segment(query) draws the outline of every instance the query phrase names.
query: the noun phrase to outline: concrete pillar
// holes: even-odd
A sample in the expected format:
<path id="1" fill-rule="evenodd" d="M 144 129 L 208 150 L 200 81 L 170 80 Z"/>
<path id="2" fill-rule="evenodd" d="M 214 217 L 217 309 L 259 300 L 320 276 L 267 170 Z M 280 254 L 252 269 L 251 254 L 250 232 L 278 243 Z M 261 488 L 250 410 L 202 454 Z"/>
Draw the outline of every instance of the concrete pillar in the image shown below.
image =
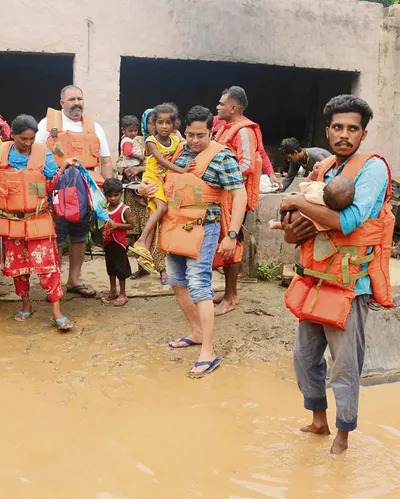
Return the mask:
<path id="1" fill-rule="evenodd" d="M 95 119 L 104 129 L 114 161 L 118 155 L 119 131 L 119 105 L 120 57 L 118 46 L 110 45 L 104 45 L 100 40 L 105 34 L 94 24 L 87 20 L 87 38 L 83 42 L 76 54 L 74 64 L 74 84 L 82 88 L 85 99 L 85 109 L 93 115 Z"/>

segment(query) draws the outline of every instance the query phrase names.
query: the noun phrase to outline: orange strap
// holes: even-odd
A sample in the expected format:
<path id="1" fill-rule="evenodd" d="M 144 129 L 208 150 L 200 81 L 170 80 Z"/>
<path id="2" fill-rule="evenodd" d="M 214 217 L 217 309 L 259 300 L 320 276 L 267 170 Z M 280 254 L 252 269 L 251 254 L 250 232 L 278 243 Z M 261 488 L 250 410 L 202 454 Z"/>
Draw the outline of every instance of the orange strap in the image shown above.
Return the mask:
<path id="1" fill-rule="evenodd" d="M 180 142 L 172 158 L 171 162 L 173 163 L 180 157 L 184 150 L 184 146 L 186 142 Z"/>
<path id="2" fill-rule="evenodd" d="M 32 170 L 43 170 L 45 164 L 46 158 L 47 146 L 44 144 L 34 143 L 32 146 L 30 155 L 28 160 L 27 169 Z M 9 167 L 9 153 L 11 148 L 15 143 L 12 141 L 8 141 L 0 144 L 0 167 L 5 168 Z"/>
<path id="3" fill-rule="evenodd" d="M 63 131 L 62 128 L 62 113 L 60 110 L 56 110 L 52 108 L 48 108 L 47 111 L 46 117 L 47 123 L 47 131 L 50 132 L 53 130 L 57 130 L 57 132 L 59 132 Z"/>
<path id="4" fill-rule="evenodd" d="M 63 131 L 62 126 L 62 111 L 53 109 L 54 108 L 48 108 L 46 117 L 47 119 L 47 131 L 50 132 L 55 129 L 59 132 Z M 82 117 L 83 132 L 95 134 L 95 125 L 93 117 L 90 115 L 85 113 Z"/>
<path id="5" fill-rule="evenodd" d="M 0 167 L 5 168 L 9 167 L 9 154 L 10 150 L 14 143 L 13 141 L 9 141 L 5 142 L 1 142 L 0 145 Z"/>
<path id="6" fill-rule="evenodd" d="M 34 143 L 32 146 L 31 152 L 28 160 L 27 169 L 32 170 L 43 170 L 46 161 L 46 157 L 47 147 L 45 144 Z"/>
<path id="7" fill-rule="evenodd" d="M 259 128 L 259 125 L 252 121 L 246 118 L 245 118 L 236 122 L 231 125 L 225 125 L 220 129 L 215 138 L 216 142 L 227 145 L 228 142 L 232 141 L 234 136 L 243 128 L 250 127 L 254 129 Z"/>
<path id="8" fill-rule="evenodd" d="M 87 133 L 95 134 L 95 123 L 93 118 L 91 115 L 84 113 L 82 117 L 83 130 L 86 134 Z"/>
<path id="9" fill-rule="evenodd" d="M 211 141 L 209 146 L 195 157 L 196 164 L 196 168 L 191 172 L 200 178 L 203 176 L 207 168 L 215 157 L 223 150 L 225 149 L 225 146 L 218 143 L 214 141 Z M 181 142 L 176 150 L 172 159 L 172 162 L 174 162 L 180 157 L 184 150 L 185 142 Z"/>
<path id="10" fill-rule="evenodd" d="M 392 195 L 392 180 L 391 169 L 385 158 L 375 153 L 357 153 L 350 158 L 344 167 L 341 173 L 354 182 L 355 179 L 367 161 L 375 157 L 382 160 L 386 165 L 388 173 L 388 186 L 386 191 L 385 202 L 389 201 Z M 333 155 L 320 162 L 321 167 L 318 173 L 318 181 L 324 181 L 324 178 L 327 172 L 335 165 L 336 157 Z"/>

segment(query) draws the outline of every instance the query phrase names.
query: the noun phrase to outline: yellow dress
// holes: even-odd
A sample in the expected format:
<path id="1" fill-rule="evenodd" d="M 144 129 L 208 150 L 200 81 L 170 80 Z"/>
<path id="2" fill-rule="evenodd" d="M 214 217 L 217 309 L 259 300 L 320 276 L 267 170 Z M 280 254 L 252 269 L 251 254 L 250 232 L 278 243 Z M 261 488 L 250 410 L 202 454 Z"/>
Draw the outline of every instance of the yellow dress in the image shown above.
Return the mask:
<path id="1" fill-rule="evenodd" d="M 161 166 L 153 155 L 146 156 L 146 168 L 143 176 L 143 180 L 147 180 L 158 185 L 159 188 L 155 195 L 156 198 L 162 201 L 167 202 L 164 192 L 163 186 L 165 177 L 168 169 Z M 160 154 L 169 161 L 171 161 L 180 141 L 179 137 L 175 135 L 170 135 L 170 144 L 168 148 L 162 144 L 153 136 L 148 137 L 146 144 L 150 142 L 155 144 Z M 154 201 L 149 200 L 148 207 L 151 211 L 155 211 L 156 207 Z M 147 153 L 147 146 L 146 151 Z"/>

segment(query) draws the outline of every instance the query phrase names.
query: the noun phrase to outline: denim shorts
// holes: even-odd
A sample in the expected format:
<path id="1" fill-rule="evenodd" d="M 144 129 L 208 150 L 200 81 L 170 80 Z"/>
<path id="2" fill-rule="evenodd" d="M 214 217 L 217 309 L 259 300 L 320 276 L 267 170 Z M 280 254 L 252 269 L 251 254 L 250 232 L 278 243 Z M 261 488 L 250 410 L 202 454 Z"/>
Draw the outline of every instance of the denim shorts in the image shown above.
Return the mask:
<path id="1" fill-rule="evenodd" d="M 70 243 L 76 243 L 87 242 L 90 226 L 92 212 L 88 212 L 85 216 L 80 222 L 73 223 L 61 218 L 55 217 L 57 240 L 57 245 L 59 246 L 63 244 L 66 240 L 69 235 Z"/>
<path id="2" fill-rule="evenodd" d="M 214 296 L 212 289 L 212 265 L 219 239 L 220 233 L 220 223 L 216 222 L 204 225 L 205 234 L 201 248 L 199 260 L 179 255 L 172 254 L 168 254 L 166 258 L 167 265 L 168 283 L 171 287 L 189 288 L 191 297 L 194 303 L 207 300 L 212 300 Z"/>

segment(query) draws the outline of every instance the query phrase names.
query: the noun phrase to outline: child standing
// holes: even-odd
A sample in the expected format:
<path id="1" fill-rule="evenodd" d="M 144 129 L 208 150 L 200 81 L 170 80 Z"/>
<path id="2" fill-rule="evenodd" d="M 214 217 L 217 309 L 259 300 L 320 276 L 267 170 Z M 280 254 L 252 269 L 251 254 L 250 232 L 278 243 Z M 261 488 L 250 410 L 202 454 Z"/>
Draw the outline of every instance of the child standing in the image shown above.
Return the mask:
<path id="1" fill-rule="evenodd" d="M 132 249 L 135 254 L 138 258 L 138 264 L 145 270 L 154 274 L 154 263 L 153 258 L 149 250 L 151 246 L 157 226 L 167 211 L 168 207 L 164 192 L 163 186 L 166 174 L 170 170 L 179 173 L 184 173 L 187 169 L 181 168 L 170 162 L 181 140 L 176 133 L 177 124 L 179 119 L 177 107 L 171 103 L 165 103 L 155 107 L 153 114 L 155 126 L 155 134 L 148 137 L 145 144 L 146 166 L 145 172 L 143 175 L 143 180 L 147 180 L 158 185 L 159 188 L 155 195 L 155 198 L 149 201 L 148 206 L 151 214 L 141 235 L 134 245 Z"/>
<path id="2" fill-rule="evenodd" d="M 139 128 L 139 121 L 134 115 L 127 115 L 122 118 L 122 128 L 123 136 L 121 141 L 122 169 L 123 178 L 129 181 L 140 180 L 138 176 L 142 171 L 140 168 L 145 159 L 144 152 L 144 143 L 142 137 L 138 136 Z"/>
<path id="3" fill-rule="evenodd" d="M 108 211 L 111 221 L 105 224 L 103 231 L 103 244 L 104 248 L 107 272 L 110 280 L 110 290 L 102 296 L 107 301 L 113 301 L 114 306 L 120 307 L 125 305 L 128 301 L 125 289 L 125 282 L 131 275 L 131 269 L 128 257 L 126 252 L 127 248 L 127 231 L 132 229 L 134 221 L 132 213 L 129 207 L 121 202 L 123 190 L 123 186 L 121 181 L 115 178 L 111 178 L 106 180 L 103 187 L 108 203 Z M 120 289 L 119 293 L 117 292 L 116 281 L 117 277 L 119 281 Z"/>

